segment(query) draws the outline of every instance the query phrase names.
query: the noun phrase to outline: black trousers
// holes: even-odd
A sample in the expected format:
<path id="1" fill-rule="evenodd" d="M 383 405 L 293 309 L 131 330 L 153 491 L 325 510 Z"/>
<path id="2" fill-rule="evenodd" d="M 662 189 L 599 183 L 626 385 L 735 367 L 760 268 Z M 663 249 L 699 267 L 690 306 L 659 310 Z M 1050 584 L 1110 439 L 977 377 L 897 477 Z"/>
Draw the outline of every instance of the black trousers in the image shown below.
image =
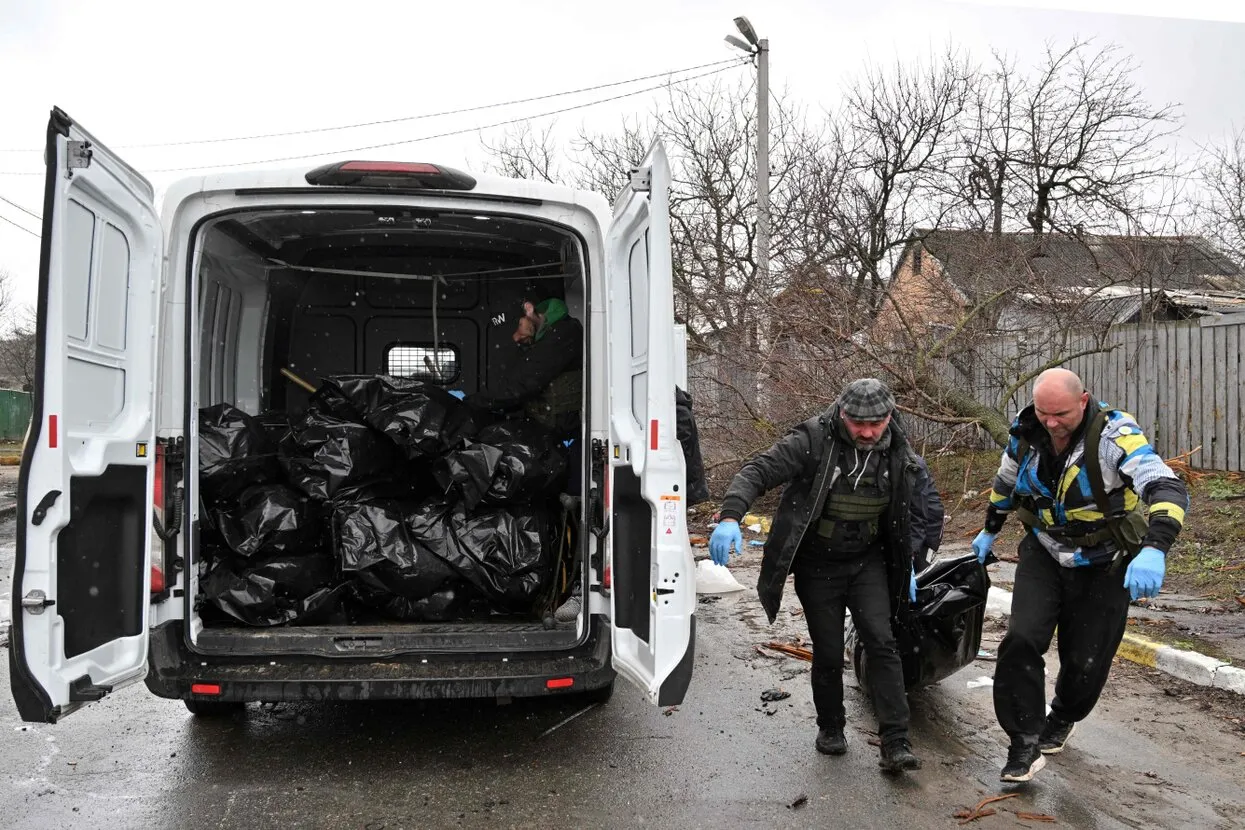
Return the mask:
<path id="1" fill-rule="evenodd" d="M 879 735 L 883 743 L 908 738 L 909 711 L 901 663 L 890 621 L 891 611 L 886 569 L 880 550 L 847 560 L 826 559 L 802 552 L 795 560 L 795 589 L 802 606 L 813 645 L 811 681 L 818 726 L 824 728 L 844 728 L 843 684 L 845 608 L 849 609 L 867 655 L 870 693 L 879 724 Z"/>
<path id="2" fill-rule="evenodd" d="M 1051 706 L 1053 714 L 1068 723 L 1083 720 L 1094 708 L 1108 677 L 1113 657 L 1124 634 L 1130 597 L 1124 585 L 1124 567 L 1111 572 L 1105 566 L 1064 568 L 1046 551 L 1031 533 L 1020 544 L 1020 560 L 1015 575 L 1011 615 L 1007 633 L 999 649 L 993 691 L 996 716 L 1002 728 L 1015 743 L 1036 740 L 1045 725 L 1045 655 L 1057 626 L 1060 669 Z"/>

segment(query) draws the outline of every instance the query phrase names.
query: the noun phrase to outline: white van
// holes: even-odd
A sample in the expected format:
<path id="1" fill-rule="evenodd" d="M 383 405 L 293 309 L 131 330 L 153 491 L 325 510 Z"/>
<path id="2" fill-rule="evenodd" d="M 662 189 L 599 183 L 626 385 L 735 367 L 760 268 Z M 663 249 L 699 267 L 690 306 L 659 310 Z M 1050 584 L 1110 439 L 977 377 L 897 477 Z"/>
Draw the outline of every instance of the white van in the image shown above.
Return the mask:
<path id="1" fill-rule="evenodd" d="M 684 347 L 674 322 L 668 208 L 669 166 L 661 144 L 656 142 L 612 210 L 601 196 L 547 184 L 467 174 L 430 164 L 359 162 L 192 177 L 172 185 L 158 215 L 149 183 L 58 109 L 48 127 L 38 317 L 38 374 L 21 472 L 10 650 L 12 692 L 23 720 L 52 722 L 141 678 L 155 695 L 183 700 L 195 714 L 222 714 L 250 701 L 609 695 L 617 671 L 660 706 L 681 702 L 691 679 L 695 637 L 694 567 L 687 536 L 684 460 L 677 441 L 674 392 Z M 575 624 L 550 626 L 537 619 L 254 627 L 205 623 L 199 613 L 198 412 L 223 402 L 249 413 L 306 405 L 306 394 L 280 373 L 287 368 L 306 378 L 395 372 L 394 358 L 434 352 L 455 362 L 454 388 L 472 392 L 496 380 L 521 299 L 517 282 L 499 277 L 528 269 L 560 275 L 567 307 L 584 328 L 582 466 L 586 497 L 577 503 L 584 608 Z M 469 281 L 419 279 L 421 272 L 477 274 Z"/>

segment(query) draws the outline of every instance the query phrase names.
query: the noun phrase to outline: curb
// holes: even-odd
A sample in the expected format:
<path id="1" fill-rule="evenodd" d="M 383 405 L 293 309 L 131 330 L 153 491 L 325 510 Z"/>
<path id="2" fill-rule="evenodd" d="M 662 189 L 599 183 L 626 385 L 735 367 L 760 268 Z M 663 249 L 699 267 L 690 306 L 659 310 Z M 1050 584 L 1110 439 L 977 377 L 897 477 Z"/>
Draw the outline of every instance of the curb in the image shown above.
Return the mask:
<path id="1" fill-rule="evenodd" d="M 1227 662 L 1195 652 L 1178 649 L 1126 631 L 1116 655 L 1131 662 L 1151 668 L 1192 683 L 1245 695 L 1245 669 L 1233 666 Z M 987 598 L 986 611 L 987 616 L 1006 617 L 1010 615 L 1012 592 L 991 585 Z"/>

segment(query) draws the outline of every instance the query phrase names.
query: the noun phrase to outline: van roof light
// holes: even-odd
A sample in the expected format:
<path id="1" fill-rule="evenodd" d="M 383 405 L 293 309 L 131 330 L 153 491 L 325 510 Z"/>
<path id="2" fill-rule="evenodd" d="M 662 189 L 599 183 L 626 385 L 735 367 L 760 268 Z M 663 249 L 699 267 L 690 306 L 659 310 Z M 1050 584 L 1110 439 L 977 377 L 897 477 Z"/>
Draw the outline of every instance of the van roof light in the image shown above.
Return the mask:
<path id="1" fill-rule="evenodd" d="M 376 188 L 473 190 L 477 182 L 472 176 L 453 168 L 427 163 L 353 160 L 320 166 L 307 173 L 305 177 L 308 183 L 313 185 Z"/>

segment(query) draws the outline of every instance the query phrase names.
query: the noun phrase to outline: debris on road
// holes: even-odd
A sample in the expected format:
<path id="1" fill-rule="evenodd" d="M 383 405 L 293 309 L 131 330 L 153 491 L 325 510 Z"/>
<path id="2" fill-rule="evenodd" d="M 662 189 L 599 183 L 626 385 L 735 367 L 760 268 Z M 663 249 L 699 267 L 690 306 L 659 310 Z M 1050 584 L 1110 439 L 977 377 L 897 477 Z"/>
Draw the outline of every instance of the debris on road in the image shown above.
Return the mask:
<path id="1" fill-rule="evenodd" d="M 663 716 L 670 716 L 679 710 L 678 705 L 669 707 L 663 711 Z"/>
<path id="2" fill-rule="evenodd" d="M 1051 823 L 1057 823 L 1054 817 L 1044 814 L 1018 811 L 1014 813 L 1018 818 L 1024 820 Z"/>
<path id="3" fill-rule="evenodd" d="M 801 794 L 792 802 L 786 807 L 789 809 L 797 809 L 806 805 L 808 801 L 807 795 Z"/>
<path id="4" fill-rule="evenodd" d="M 784 700 L 790 697 L 791 693 L 779 688 L 772 688 L 766 690 L 761 693 L 761 700 L 765 702 L 772 702 Z"/>
<path id="5" fill-rule="evenodd" d="M 766 647 L 793 657 L 811 662 L 813 658 L 811 650 L 784 643 L 772 641 L 765 644 Z"/>
<path id="6" fill-rule="evenodd" d="M 997 814 L 995 809 L 983 809 L 987 805 L 996 802 L 1016 797 L 1019 793 L 1010 793 L 981 799 L 972 809 L 962 809 L 955 812 L 952 816 L 960 820 L 958 824 L 963 825 L 982 818 Z"/>
<path id="7" fill-rule="evenodd" d="M 537 739 L 542 738 L 571 722 L 599 705 L 594 703 L 576 712 L 538 735 Z"/>
<path id="8" fill-rule="evenodd" d="M 982 676 L 972 680 L 967 681 L 967 689 L 986 688 L 990 688 L 994 685 L 992 677 Z"/>

